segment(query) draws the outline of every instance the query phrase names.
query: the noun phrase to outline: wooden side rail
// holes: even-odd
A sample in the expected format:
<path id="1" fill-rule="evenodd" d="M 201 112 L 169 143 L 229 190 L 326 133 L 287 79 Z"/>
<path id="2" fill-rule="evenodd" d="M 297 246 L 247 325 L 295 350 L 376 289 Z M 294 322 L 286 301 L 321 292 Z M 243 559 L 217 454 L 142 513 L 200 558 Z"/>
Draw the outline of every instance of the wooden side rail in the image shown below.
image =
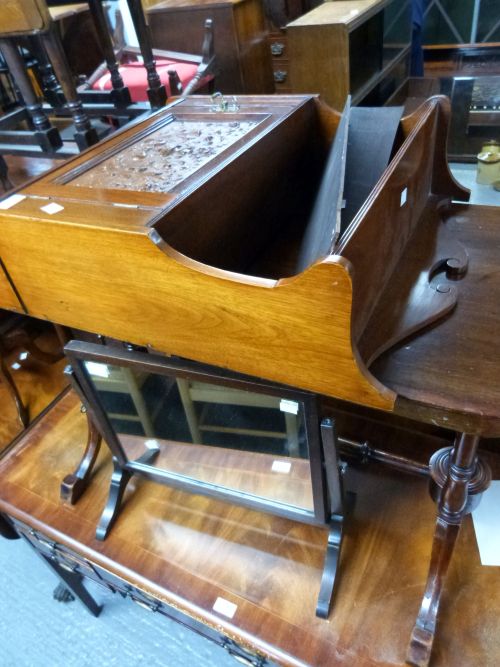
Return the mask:
<path id="1" fill-rule="evenodd" d="M 341 255 L 350 261 L 353 267 L 354 298 L 353 309 L 353 336 L 355 343 L 359 342 L 378 303 L 383 298 L 391 279 L 398 280 L 394 273 L 406 246 L 414 234 L 418 234 L 418 226 L 431 197 L 435 203 L 453 198 L 468 199 L 468 191 L 460 187 L 452 178 L 446 165 L 445 140 L 449 105 L 445 97 L 434 97 L 429 100 L 409 117 L 401 121 L 402 129 L 408 135 L 383 176 L 353 221 L 336 250 Z M 433 294 L 432 311 L 436 317 L 450 308 L 450 294 Z M 431 274 L 436 260 L 429 258 L 429 270 Z"/>

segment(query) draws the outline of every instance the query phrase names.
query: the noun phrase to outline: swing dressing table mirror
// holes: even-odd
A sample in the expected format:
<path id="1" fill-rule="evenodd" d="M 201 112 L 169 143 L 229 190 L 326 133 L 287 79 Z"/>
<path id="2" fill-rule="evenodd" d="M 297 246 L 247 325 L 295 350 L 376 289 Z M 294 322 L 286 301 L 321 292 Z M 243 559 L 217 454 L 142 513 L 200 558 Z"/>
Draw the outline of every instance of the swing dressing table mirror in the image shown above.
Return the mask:
<path id="1" fill-rule="evenodd" d="M 105 540 L 118 516 L 125 489 L 133 475 L 186 491 L 213 497 L 242 506 L 310 524 L 328 527 L 330 533 L 316 613 L 323 618 L 329 614 L 342 535 L 343 509 L 342 488 L 338 464 L 335 429 L 332 420 L 319 421 L 316 395 L 187 361 L 116 346 L 71 341 L 65 347 L 74 386 L 89 411 L 98 430 L 112 451 L 114 471 L 111 480 L 108 500 L 96 531 L 97 540 Z"/>

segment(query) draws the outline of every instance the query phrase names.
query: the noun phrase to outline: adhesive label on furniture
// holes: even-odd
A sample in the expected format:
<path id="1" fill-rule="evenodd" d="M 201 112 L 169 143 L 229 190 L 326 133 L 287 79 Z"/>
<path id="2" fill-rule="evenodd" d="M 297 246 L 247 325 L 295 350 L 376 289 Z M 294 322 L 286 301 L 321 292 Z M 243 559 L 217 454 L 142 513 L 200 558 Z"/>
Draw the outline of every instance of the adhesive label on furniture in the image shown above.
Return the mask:
<path id="1" fill-rule="evenodd" d="M 213 606 L 213 610 L 227 617 L 232 619 L 237 609 L 237 605 L 220 597 L 218 597 L 215 602 Z"/>
<path id="2" fill-rule="evenodd" d="M 149 439 L 144 442 L 145 447 L 151 450 L 158 450 L 160 449 L 158 441 L 155 439 Z"/>
<path id="3" fill-rule="evenodd" d="M 14 206 L 19 203 L 27 197 L 20 194 L 14 194 L 0 202 L 0 209 L 6 210 Z"/>
<path id="4" fill-rule="evenodd" d="M 106 364 L 102 364 L 97 362 L 86 361 L 85 364 L 87 371 L 92 375 L 99 377 L 108 378 L 110 374 L 109 368 Z"/>
<path id="5" fill-rule="evenodd" d="M 403 207 L 407 201 L 408 188 L 406 188 L 401 192 L 400 199 L 400 207 Z"/>
<path id="6" fill-rule="evenodd" d="M 500 504 L 500 480 L 495 480 L 482 496 L 481 501 L 477 508 L 472 513 L 473 521 L 481 562 L 483 566 L 500 566 L 500 514 L 498 511 Z"/>
<path id="7" fill-rule="evenodd" d="M 290 472 L 291 468 L 291 462 L 287 461 L 274 460 L 271 468 L 273 472 L 275 472 L 287 474 Z"/>
<path id="8" fill-rule="evenodd" d="M 280 411 L 290 413 L 296 415 L 298 414 L 299 406 L 299 402 L 286 399 L 281 399 L 280 404 Z"/>
<path id="9" fill-rule="evenodd" d="M 65 209 L 64 208 L 64 207 L 54 202 L 52 202 L 42 207 L 39 209 L 50 215 L 53 215 Z"/>

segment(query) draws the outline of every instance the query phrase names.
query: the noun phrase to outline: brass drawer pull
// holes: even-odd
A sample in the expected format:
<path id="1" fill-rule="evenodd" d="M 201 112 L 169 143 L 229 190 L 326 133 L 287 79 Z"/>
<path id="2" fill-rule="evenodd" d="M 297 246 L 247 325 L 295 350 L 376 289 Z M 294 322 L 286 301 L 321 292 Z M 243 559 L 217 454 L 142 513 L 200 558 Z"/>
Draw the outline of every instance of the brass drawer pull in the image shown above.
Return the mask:
<path id="1" fill-rule="evenodd" d="M 46 539 L 42 537 L 35 531 L 32 528 L 29 532 L 29 535 L 35 539 L 38 544 L 46 548 L 51 552 L 53 552 L 57 546 L 56 543 Z"/>
<path id="2" fill-rule="evenodd" d="M 257 655 L 253 657 L 249 655 L 249 656 L 242 655 L 241 651 L 244 650 L 239 647 L 237 643 L 229 639 L 225 638 L 221 645 L 227 652 L 232 657 L 241 664 L 251 667 L 264 667 L 267 663 L 266 659 Z"/>
<path id="3" fill-rule="evenodd" d="M 53 555 L 53 559 L 57 564 L 58 566 L 67 571 L 71 573 L 75 573 L 76 569 L 76 565 L 72 565 L 63 561 L 58 559 L 56 555 Z"/>
<path id="4" fill-rule="evenodd" d="M 148 611 L 155 612 L 160 608 L 160 604 L 157 602 L 152 602 L 150 603 L 146 601 L 141 600 L 135 597 L 131 594 L 128 594 L 128 596 L 134 603 Z"/>
<path id="5" fill-rule="evenodd" d="M 287 72 L 282 70 L 278 70 L 274 72 L 274 81 L 277 83 L 283 83 L 286 81 L 287 77 Z"/>

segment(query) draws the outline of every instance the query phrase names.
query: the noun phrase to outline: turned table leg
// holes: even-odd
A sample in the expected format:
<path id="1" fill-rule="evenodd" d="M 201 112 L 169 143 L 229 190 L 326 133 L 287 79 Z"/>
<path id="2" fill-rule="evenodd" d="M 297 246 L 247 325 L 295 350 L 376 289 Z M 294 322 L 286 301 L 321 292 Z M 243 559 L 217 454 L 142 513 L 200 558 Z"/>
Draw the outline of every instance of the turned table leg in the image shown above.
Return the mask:
<path id="1" fill-rule="evenodd" d="M 456 438 L 453 448 L 446 448 L 435 453 L 430 461 L 431 475 L 431 493 L 438 503 L 438 512 L 427 583 L 420 610 L 412 634 L 407 659 L 409 664 L 421 667 L 428 665 L 432 649 L 442 589 L 451 559 L 462 520 L 479 502 L 482 492 L 487 489 L 491 480 L 491 472 L 488 466 L 477 459 L 478 435 L 460 434 Z"/>

